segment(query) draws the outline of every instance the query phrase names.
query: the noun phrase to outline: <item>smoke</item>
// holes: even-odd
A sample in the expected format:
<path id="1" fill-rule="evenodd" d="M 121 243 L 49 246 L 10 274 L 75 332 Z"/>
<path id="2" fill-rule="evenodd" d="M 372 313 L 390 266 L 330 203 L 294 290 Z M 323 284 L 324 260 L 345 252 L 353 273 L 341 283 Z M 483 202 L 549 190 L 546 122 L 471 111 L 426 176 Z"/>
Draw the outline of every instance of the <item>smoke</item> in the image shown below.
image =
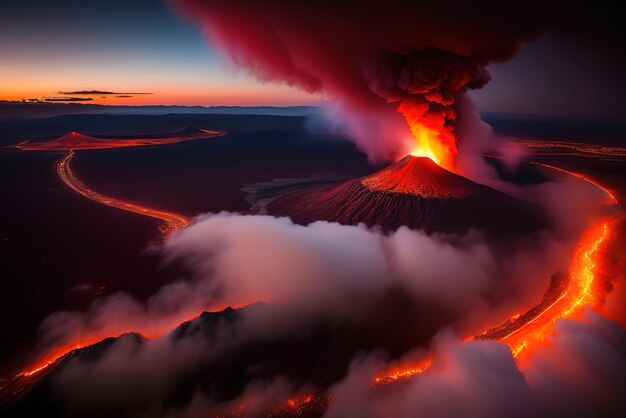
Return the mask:
<path id="1" fill-rule="evenodd" d="M 404 228 L 388 235 L 364 227 L 318 222 L 305 227 L 293 224 L 290 219 L 222 213 L 202 216 L 195 223 L 165 241 L 164 257 L 183 261 L 190 271 L 189 277 L 167 286 L 143 303 L 121 292 L 96 302 L 85 312 L 58 312 L 47 319 L 41 327 L 47 349 L 94 341 L 128 332 L 138 332 L 148 337 L 161 337 L 144 340 L 132 334 L 124 336 L 91 360 L 72 359 L 53 376 L 55 391 L 79 416 L 92 414 L 96 410 L 117 416 L 199 416 L 205 407 L 210 411 L 231 411 L 245 402 L 247 412 L 280 403 L 309 385 L 307 374 L 291 376 L 293 381 L 270 369 L 267 375 L 246 374 L 231 378 L 243 386 L 226 397 L 194 382 L 203 381 L 202 373 L 220 376 L 218 364 L 243 364 L 244 370 L 255 370 L 255 363 L 247 358 L 250 344 L 272 344 L 271 353 L 295 339 L 318 343 L 320 324 L 341 331 L 345 338 L 329 334 L 348 350 L 328 349 L 325 373 L 340 373 L 342 361 L 347 362 L 360 351 L 385 346 L 396 354 L 416 346 L 429 347 L 435 334 L 445 328 L 464 337 L 538 300 L 552 272 L 565 269 L 570 246 L 539 235 L 531 248 L 523 246 L 503 248 L 488 242 L 476 230 L 464 235 L 429 235 Z M 240 306 L 261 300 L 270 303 L 243 308 L 234 324 L 223 322 L 208 336 L 194 325 L 181 337 L 171 332 L 179 323 L 197 315 L 202 310 L 227 306 Z M 293 368 L 308 367 L 299 356 L 289 362 L 284 354 L 281 360 Z M 411 309 L 398 308 L 398 298 L 387 297 L 399 290 Z M 191 393 L 181 396 L 177 382 L 190 382 Z"/>
<path id="2" fill-rule="evenodd" d="M 468 89 L 481 88 L 490 78 L 486 67 L 490 62 L 506 60 L 513 56 L 520 42 L 531 39 L 539 29 L 538 16 L 544 17 L 549 13 L 540 6 L 529 5 L 514 14 L 500 6 L 481 7 L 476 5 L 394 1 L 381 3 L 310 1 L 270 4 L 251 0 L 238 2 L 190 0 L 171 1 L 175 11 L 200 25 L 206 38 L 237 65 L 247 69 L 260 80 L 283 83 L 309 92 L 323 95 L 334 103 L 334 108 L 342 111 L 334 117 L 347 120 L 358 145 L 373 161 L 398 159 L 417 148 L 425 155 L 434 154 L 445 168 L 454 169 L 458 138 L 455 133 L 456 105 Z"/>
<path id="3" fill-rule="evenodd" d="M 522 42 L 532 40 L 544 29 L 589 32 L 584 35 L 600 36 L 607 29 L 596 30 L 595 21 L 602 22 L 609 15 L 603 6 L 593 10 L 575 2 L 566 7 L 546 2 L 526 2 L 520 7 L 490 2 L 407 2 L 396 0 L 381 2 L 334 1 L 265 2 L 252 0 L 235 1 L 210 0 L 169 0 L 175 12 L 200 26 L 207 41 L 237 66 L 244 68 L 263 82 L 277 82 L 320 95 L 332 102 L 330 116 L 349 126 L 356 143 L 372 161 L 398 160 L 410 152 L 431 157 L 444 167 L 454 171 L 468 168 L 467 164 L 457 167 L 458 141 L 474 140 L 457 131 L 457 116 L 470 105 L 458 106 L 465 99 L 467 90 L 481 88 L 491 79 L 487 68 L 490 63 L 506 61 L 514 56 Z M 480 120 L 476 112 L 469 112 L 465 119 Z"/>
<path id="4" fill-rule="evenodd" d="M 94 302 L 86 312 L 61 311 L 50 315 L 41 326 L 41 341 L 44 353 L 96 342 L 104 338 L 136 331 L 147 337 L 157 337 L 205 310 L 217 310 L 229 306 L 238 307 L 261 301 L 280 302 L 292 315 L 293 321 L 302 324 L 301 318 L 324 316 L 334 318 L 349 318 L 359 314 L 358 300 L 366 305 L 373 295 L 395 287 L 404 289 L 412 298 L 443 307 L 455 315 L 463 314 L 468 318 L 493 314 L 493 309 L 511 309 L 507 304 L 496 306 L 484 300 L 512 290 L 519 294 L 514 303 L 532 302 L 540 297 L 552 273 L 566 268 L 570 245 L 542 235 L 536 237 L 532 248 L 488 244 L 476 230 L 462 236 L 438 235 L 428 236 L 424 233 L 403 228 L 389 235 L 360 226 L 348 226 L 325 222 L 317 222 L 306 227 L 293 224 L 289 219 L 221 213 L 199 217 L 192 226 L 173 235 L 164 245 L 165 258 L 182 260 L 190 272 L 189 276 L 167 285 L 145 301 L 139 301 L 124 293 L 117 293 Z M 526 285 L 528 276 L 541 278 L 531 286 Z"/>
<path id="5" fill-rule="evenodd" d="M 382 410 L 397 411 L 397 416 L 413 414 L 415 405 L 425 404 L 436 417 L 475 406 L 475 417 L 520 412 L 513 407 L 515 399 L 528 399 L 528 412 L 552 410 L 553 394 L 537 396 L 538 387 L 547 392 L 571 364 L 542 377 L 539 366 L 518 370 L 505 347 L 485 342 L 459 345 L 456 341 L 472 335 L 538 303 L 547 287 L 551 274 L 566 271 L 573 242 L 582 226 L 561 215 L 555 233 L 540 232 L 525 241 L 510 243 L 488 241 L 478 230 L 461 235 L 433 234 L 402 228 L 386 234 L 376 229 L 325 222 L 302 226 L 293 224 L 289 219 L 224 213 L 201 215 L 190 226 L 169 236 L 162 248 L 164 259 L 181 261 L 188 271 L 185 277 L 164 287 L 144 302 L 121 292 L 97 301 L 85 312 L 59 312 L 50 316 L 41 326 L 43 352 L 53 352 L 130 332 L 139 332 L 149 340 L 126 334 L 90 360 L 78 355 L 53 374 L 55 391 L 79 415 L 88 415 L 96 409 L 116 416 L 201 416 L 204 411 L 232 411 L 245 403 L 248 413 L 273 404 L 283 404 L 288 397 L 312 387 L 322 391 L 341 379 L 352 358 L 354 364 L 347 376 L 330 390 L 335 398 L 329 416 L 380 416 Z M 363 376 L 375 374 L 387 361 L 410 357 L 414 352 L 439 351 L 446 360 L 431 373 L 408 385 L 413 391 L 390 389 L 386 396 L 368 396 Z M 233 323 L 225 317 L 207 333 L 201 319 L 173 332 L 181 322 L 196 317 L 201 311 L 248 305 L 260 301 L 268 302 L 239 310 Z M 582 191 L 573 200 L 599 201 L 605 198 Z M 566 202 L 555 206 L 555 215 L 572 211 Z M 225 381 L 235 385 L 230 391 L 219 389 L 230 372 L 234 374 Z M 550 193 L 564 188 L 549 183 L 543 187 Z M 497 405 L 487 402 L 490 391 L 498 395 Z M 592 398 L 593 408 L 604 406 L 604 400 Z M 316 346 L 316 355 L 308 358 L 306 348 Z M 441 401 L 457 393 L 457 403 Z M 220 385 L 214 386 L 204 380 L 218 379 Z M 611 335 L 609 324 L 600 334 Z M 313 364 L 322 377 L 309 371 Z M 182 393 L 178 382 L 186 382 Z M 579 212 L 573 218 L 587 218 Z M 408 402 L 415 396 L 419 403 Z"/>
<path id="6" fill-rule="evenodd" d="M 372 417 L 381 416 L 408 417 L 421 415 L 440 418 L 461 416 L 468 417 L 613 417 L 622 416 L 626 409 L 624 398 L 626 391 L 623 376 L 626 371 L 626 333 L 617 325 L 589 311 L 582 321 L 558 321 L 550 347 L 540 348 L 521 369 L 517 367 L 507 347 L 497 342 L 441 343 L 442 359 L 432 370 L 402 385 L 372 391 L 368 384 L 382 366 L 379 358 L 371 356 L 355 360 L 347 377 L 333 388 L 334 403 L 324 417 Z"/>

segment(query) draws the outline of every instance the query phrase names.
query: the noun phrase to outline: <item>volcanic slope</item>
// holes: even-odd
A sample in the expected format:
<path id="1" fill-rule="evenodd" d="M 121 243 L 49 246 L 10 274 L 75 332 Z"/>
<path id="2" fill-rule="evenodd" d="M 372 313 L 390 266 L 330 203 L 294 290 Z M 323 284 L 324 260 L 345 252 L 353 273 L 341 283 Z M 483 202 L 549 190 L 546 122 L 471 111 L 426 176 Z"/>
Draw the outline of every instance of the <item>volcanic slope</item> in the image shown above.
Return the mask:
<path id="1" fill-rule="evenodd" d="M 87 135 L 74 131 L 73 131 L 54 140 L 38 143 L 36 142 L 25 144 L 24 149 L 38 148 L 44 150 L 73 149 L 98 148 L 107 147 L 107 140 Z"/>
<path id="2" fill-rule="evenodd" d="M 185 141 L 222 136 L 225 132 L 206 130 L 193 127 L 188 127 L 180 131 L 168 134 L 149 135 L 134 137 L 95 137 L 87 135 L 74 131 L 55 139 L 28 141 L 24 141 L 14 146 L 17 148 L 32 151 L 71 150 L 79 150 L 112 148 L 146 146 L 172 144 Z"/>
<path id="3" fill-rule="evenodd" d="M 412 229 L 424 229 L 427 233 L 442 232 L 464 232 L 472 228 L 498 234 L 523 232 L 549 226 L 549 221 L 539 208 L 532 204 L 515 198 L 448 171 L 434 163 L 431 159 L 424 157 L 407 156 L 401 160 L 373 174 L 336 184 L 319 186 L 291 192 L 278 197 L 267 205 L 268 213 L 275 215 L 287 215 L 296 223 L 305 225 L 320 220 L 330 221 L 353 225 L 363 223 L 369 227 L 377 225 L 388 231 L 393 231 L 404 225 Z"/>

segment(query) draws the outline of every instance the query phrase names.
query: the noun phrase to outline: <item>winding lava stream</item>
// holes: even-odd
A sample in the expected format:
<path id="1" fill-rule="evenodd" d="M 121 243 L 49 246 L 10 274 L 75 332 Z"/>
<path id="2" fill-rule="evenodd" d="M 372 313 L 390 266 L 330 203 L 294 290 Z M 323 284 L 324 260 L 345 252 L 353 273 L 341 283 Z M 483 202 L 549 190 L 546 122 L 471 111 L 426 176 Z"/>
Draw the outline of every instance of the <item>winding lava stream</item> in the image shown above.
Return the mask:
<path id="1" fill-rule="evenodd" d="M 531 353 L 533 349 L 548 344 L 550 336 L 554 334 L 554 323 L 560 319 L 572 319 L 580 316 L 585 306 L 599 307 L 605 294 L 596 281 L 598 274 L 597 267 L 610 240 L 613 224 L 619 221 L 615 216 L 590 226 L 582 234 L 575 248 L 566 277 L 560 282 L 551 284 L 541 302 L 537 305 L 524 313 L 514 315 L 503 323 L 465 340 L 496 340 L 508 345 L 518 364 L 522 363 Z M 57 163 L 57 172 L 60 178 L 73 190 L 89 199 L 102 204 L 138 214 L 162 220 L 164 224 L 160 229 L 163 237 L 173 231 L 187 226 L 191 221 L 187 218 L 177 214 L 141 206 L 106 196 L 92 190 L 74 176 L 69 164 L 75 154 L 71 151 Z M 410 378 L 428 371 L 435 365 L 436 353 L 411 364 L 391 367 L 376 376 L 372 382 L 372 388 Z M 36 364 L 16 375 L 14 379 L 25 380 L 24 385 L 41 377 L 50 366 L 58 363 L 75 350 L 92 344 L 99 341 L 87 341 L 82 344 L 63 348 L 50 353 Z M 328 407 L 332 401 L 332 394 L 300 394 L 287 401 L 286 405 L 278 406 L 273 410 L 292 415 L 324 405 Z M 613 205 L 617 204 L 617 200 L 611 192 L 593 180 L 579 174 L 549 165 L 526 161 L 528 163 L 559 171 L 591 183 L 606 193 Z"/>
<path id="2" fill-rule="evenodd" d="M 619 215 L 613 215 L 587 227 L 576 245 L 566 276 L 551 283 L 540 303 L 523 313 L 515 314 L 504 322 L 466 340 L 495 340 L 508 345 L 518 365 L 523 363 L 535 348 L 549 344 L 549 338 L 553 334 L 555 321 L 562 319 L 575 319 L 581 315 L 586 305 L 596 309 L 602 305 L 607 290 L 598 283 L 598 266 L 604 251 L 608 250 L 613 225 L 621 220 Z M 391 368 L 374 377 L 373 386 L 385 384 L 419 375 L 431 369 L 435 361 L 435 356 L 428 356 L 413 364 Z M 612 192 L 597 182 L 583 175 L 550 165 L 529 161 L 523 162 L 558 171 L 580 179 L 593 185 L 606 194 L 608 198 L 607 205 L 617 205 L 618 201 Z"/>
<path id="3" fill-rule="evenodd" d="M 178 214 L 155 209 L 139 205 L 111 197 L 103 195 L 91 189 L 74 176 L 70 166 L 70 162 L 76 153 L 71 149 L 66 156 L 58 162 L 56 166 L 57 174 L 64 183 L 73 190 L 83 196 L 95 202 L 122 210 L 161 220 L 164 223 L 158 227 L 160 231 L 163 239 L 171 232 L 177 229 L 183 228 L 189 225 L 190 219 Z"/>

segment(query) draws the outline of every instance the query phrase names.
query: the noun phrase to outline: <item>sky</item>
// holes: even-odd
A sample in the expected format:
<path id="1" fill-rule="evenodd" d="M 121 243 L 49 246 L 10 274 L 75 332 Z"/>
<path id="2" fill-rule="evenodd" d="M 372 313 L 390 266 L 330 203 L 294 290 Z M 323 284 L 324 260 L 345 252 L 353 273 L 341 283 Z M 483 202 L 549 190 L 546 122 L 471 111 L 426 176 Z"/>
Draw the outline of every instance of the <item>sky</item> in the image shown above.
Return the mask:
<path id="1" fill-rule="evenodd" d="M 200 29 L 176 16 L 164 0 L 119 0 L 97 1 L 65 0 L 3 0 L 0 5 L 0 100 L 39 99 L 64 96 L 58 93 L 88 90 L 110 91 L 118 94 L 82 96 L 93 97 L 92 103 L 112 104 L 241 105 L 316 105 L 324 102 L 327 98 L 302 92 L 284 85 L 261 83 L 227 61 L 222 51 L 212 49 L 202 36 Z M 483 90 L 471 93 L 480 111 L 491 112 L 554 115 L 624 120 L 620 104 L 625 91 L 622 79 L 625 70 L 624 55 L 581 39 L 560 37 L 548 34 L 531 43 L 523 45 L 518 55 L 511 61 L 490 66 L 493 79 Z M 130 95 L 121 93 L 153 93 L 142 95 Z"/>

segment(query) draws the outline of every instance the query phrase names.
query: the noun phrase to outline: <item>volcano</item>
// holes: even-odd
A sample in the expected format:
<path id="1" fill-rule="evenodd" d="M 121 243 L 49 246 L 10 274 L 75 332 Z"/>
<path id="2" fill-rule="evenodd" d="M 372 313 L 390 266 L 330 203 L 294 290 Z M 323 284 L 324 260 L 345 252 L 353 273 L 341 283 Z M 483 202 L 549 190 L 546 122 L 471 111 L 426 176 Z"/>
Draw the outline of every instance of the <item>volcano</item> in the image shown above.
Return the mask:
<path id="1" fill-rule="evenodd" d="M 201 129 L 193 127 L 187 127 L 184 129 L 175 133 L 165 134 L 158 134 L 135 136 L 125 136 L 117 137 L 111 136 L 95 137 L 87 135 L 74 131 L 57 138 L 22 142 L 16 145 L 17 148 L 25 150 L 42 150 L 46 151 L 57 150 L 80 150 L 131 147 L 171 144 L 185 141 L 223 136 L 225 132 Z"/>
<path id="2" fill-rule="evenodd" d="M 62 149 L 71 149 L 94 148 L 99 148 L 106 144 L 106 140 L 87 135 L 74 131 L 69 133 L 51 141 L 39 143 L 34 143 L 33 145 L 41 149 L 55 150 Z"/>
<path id="3" fill-rule="evenodd" d="M 547 216 L 535 205 L 515 198 L 451 172 L 439 166 L 429 158 L 410 155 L 373 174 L 336 184 L 319 186 L 290 192 L 275 199 L 266 206 L 269 214 L 289 216 L 295 223 L 306 225 L 319 220 L 336 222 L 351 225 L 362 223 L 369 227 L 378 226 L 389 232 L 404 226 L 414 229 L 422 229 L 428 233 L 441 232 L 461 233 L 473 228 L 496 233 L 506 233 L 533 230 L 548 226 Z"/>

